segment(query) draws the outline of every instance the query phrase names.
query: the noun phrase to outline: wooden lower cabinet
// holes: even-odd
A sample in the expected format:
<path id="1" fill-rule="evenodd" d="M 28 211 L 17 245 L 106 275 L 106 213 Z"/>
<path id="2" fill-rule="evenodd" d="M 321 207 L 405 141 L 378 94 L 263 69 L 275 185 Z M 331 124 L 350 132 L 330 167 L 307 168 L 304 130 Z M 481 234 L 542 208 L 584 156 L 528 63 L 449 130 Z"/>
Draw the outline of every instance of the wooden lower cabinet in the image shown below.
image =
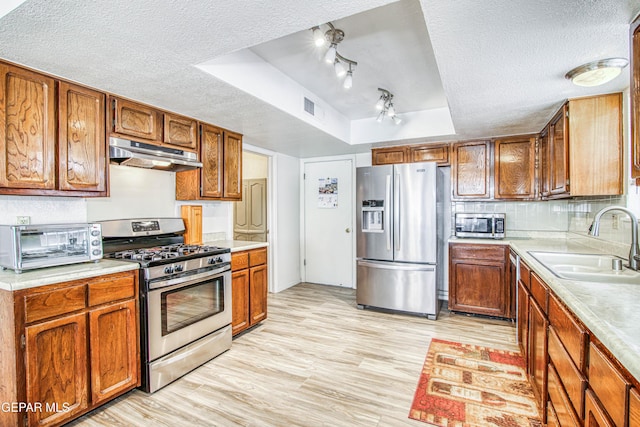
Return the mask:
<path id="1" fill-rule="evenodd" d="M 16 363 L 11 378 L 2 378 L 15 384 L 13 395 L 2 394 L 4 398 L 31 404 L 32 409 L 16 415 L 0 411 L 0 425 L 55 426 L 63 424 L 121 394 L 138 386 L 140 382 L 138 311 L 138 281 L 137 270 L 87 279 L 27 289 L 4 294 L 2 300 L 12 303 L 15 322 L 12 326 L 16 344 L 14 355 L 4 352 L 2 363 Z M 1 334 L 6 337 L 10 332 L 3 323 Z"/>
<path id="2" fill-rule="evenodd" d="M 629 393 L 629 422 L 628 427 L 640 427 L 640 395 L 636 388 L 632 388 Z"/>
<path id="3" fill-rule="evenodd" d="M 545 406 L 547 389 L 547 333 L 548 321 L 544 312 L 532 296 L 530 303 L 529 326 L 529 355 L 528 359 L 529 371 L 529 375 L 536 399 L 541 412 Z"/>
<path id="4" fill-rule="evenodd" d="M 260 248 L 252 250 L 232 253 L 232 333 L 235 335 L 253 326 L 267 318 L 268 271 L 267 266 L 267 248 Z"/>
<path id="5" fill-rule="evenodd" d="M 529 291 L 522 281 L 518 281 L 517 315 L 517 323 L 518 343 L 522 354 L 528 354 L 528 341 L 529 307 L 530 295 Z"/>
<path id="6" fill-rule="evenodd" d="M 507 271 L 508 249 L 506 245 L 451 243 L 449 249 L 450 256 L 449 281 L 449 310 L 508 318 L 512 317 L 511 308 L 511 291 Z"/>
<path id="7" fill-rule="evenodd" d="M 584 427 L 617 427 L 608 418 L 605 411 L 598 402 L 591 390 L 587 390 L 585 394 L 585 414 Z"/>
<path id="8" fill-rule="evenodd" d="M 625 426 L 627 416 L 626 412 L 628 395 L 630 386 L 624 376 L 604 352 L 591 342 L 589 346 L 589 367 L 588 371 L 589 387 L 598 400 L 603 411 L 609 415 L 609 417 L 615 426 Z"/>

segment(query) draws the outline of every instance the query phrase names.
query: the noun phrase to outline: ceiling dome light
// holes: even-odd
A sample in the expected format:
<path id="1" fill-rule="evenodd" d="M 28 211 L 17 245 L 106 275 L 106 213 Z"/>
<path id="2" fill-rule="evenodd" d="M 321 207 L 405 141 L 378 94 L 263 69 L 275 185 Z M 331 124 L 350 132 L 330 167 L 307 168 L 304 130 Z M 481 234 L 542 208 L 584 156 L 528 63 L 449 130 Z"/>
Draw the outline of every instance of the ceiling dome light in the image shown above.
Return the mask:
<path id="1" fill-rule="evenodd" d="M 352 87 L 353 83 L 352 71 L 350 69 L 347 73 L 347 74 L 343 83 L 344 90 L 345 89 L 349 89 Z"/>
<path id="2" fill-rule="evenodd" d="M 575 68 L 564 76 L 578 86 L 591 87 L 604 84 L 614 79 L 620 74 L 622 69 L 628 65 L 628 60 L 624 58 L 610 58 L 588 63 Z"/>

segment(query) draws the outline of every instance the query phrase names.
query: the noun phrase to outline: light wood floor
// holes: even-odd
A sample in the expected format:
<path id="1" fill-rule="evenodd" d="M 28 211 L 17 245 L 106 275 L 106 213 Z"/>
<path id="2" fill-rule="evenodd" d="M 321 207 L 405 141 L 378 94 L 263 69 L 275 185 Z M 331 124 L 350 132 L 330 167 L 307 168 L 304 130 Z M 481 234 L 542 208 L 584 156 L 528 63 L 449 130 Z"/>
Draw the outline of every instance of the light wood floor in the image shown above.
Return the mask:
<path id="1" fill-rule="evenodd" d="M 258 327 L 235 339 L 230 350 L 168 386 L 151 395 L 135 390 L 74 422 L 73 426 L 347 426 L 427 426 L 423 423 L 407 418 L 419 376 L 431 338 L 438 338 L 484 345 L 516 351 L 515 328 L 511 322 L 458 315 L 442 310 L 436 322 L 420 317 L 356 309 L 355 290 L 311 284 L 300 284 L 281 293 L 269 295 L 269 318 Z"/>

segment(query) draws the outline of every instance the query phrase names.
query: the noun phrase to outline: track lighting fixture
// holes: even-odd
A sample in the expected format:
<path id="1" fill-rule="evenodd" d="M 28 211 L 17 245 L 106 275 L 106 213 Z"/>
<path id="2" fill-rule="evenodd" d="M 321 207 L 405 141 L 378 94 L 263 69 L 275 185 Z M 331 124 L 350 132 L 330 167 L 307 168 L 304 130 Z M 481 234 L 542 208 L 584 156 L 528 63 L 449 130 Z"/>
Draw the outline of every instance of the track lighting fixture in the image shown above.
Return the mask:
<path id="1" fill-rule="evenodd" d="M 353 70 L 357 67 L 357 62 L 344 57 L 338 53 L 337 48 L 339 43 L 343 40 L 345 35 L 343 31 L 334 27 L 329 21 L 326 25 L 330 28 L 323 33 L 319 26 L 313 26 L 312 30 L 314 42 L 316 46 L 321 47 L 328 43 L 329 47 L 324 56 L 324 61 L 329 64 L 334 66 L 334 70 L 338 78 L 344 77 L 343 88 L 350 89 L 353 84 Z"/>
<path id="2" fill-rule="evenodd" d="M 378 89 L 381 93 L 380 97 L 376 103 L 375 108 L 380 111 L 376 119 L 378 123 L 382 122 L 385 116 L 390 117 L 396 125 L 400 124 L 403 121 L 396 114 L 394 106 L 392 100 L 394 95 L 385 89 L 379 88 Z"/>

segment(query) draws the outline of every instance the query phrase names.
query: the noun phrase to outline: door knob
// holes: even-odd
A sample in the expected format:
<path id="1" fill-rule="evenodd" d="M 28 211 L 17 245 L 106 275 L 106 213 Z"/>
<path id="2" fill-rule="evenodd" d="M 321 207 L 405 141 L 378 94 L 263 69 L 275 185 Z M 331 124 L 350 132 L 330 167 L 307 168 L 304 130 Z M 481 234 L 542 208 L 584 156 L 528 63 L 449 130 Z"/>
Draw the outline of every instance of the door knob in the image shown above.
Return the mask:
<path id="1" fill-rule="evenodd" d="M 350 233 L 351 231 L 351 229 L 350 228 L 346 228 L 345 231 L 346 233 Z"/>

